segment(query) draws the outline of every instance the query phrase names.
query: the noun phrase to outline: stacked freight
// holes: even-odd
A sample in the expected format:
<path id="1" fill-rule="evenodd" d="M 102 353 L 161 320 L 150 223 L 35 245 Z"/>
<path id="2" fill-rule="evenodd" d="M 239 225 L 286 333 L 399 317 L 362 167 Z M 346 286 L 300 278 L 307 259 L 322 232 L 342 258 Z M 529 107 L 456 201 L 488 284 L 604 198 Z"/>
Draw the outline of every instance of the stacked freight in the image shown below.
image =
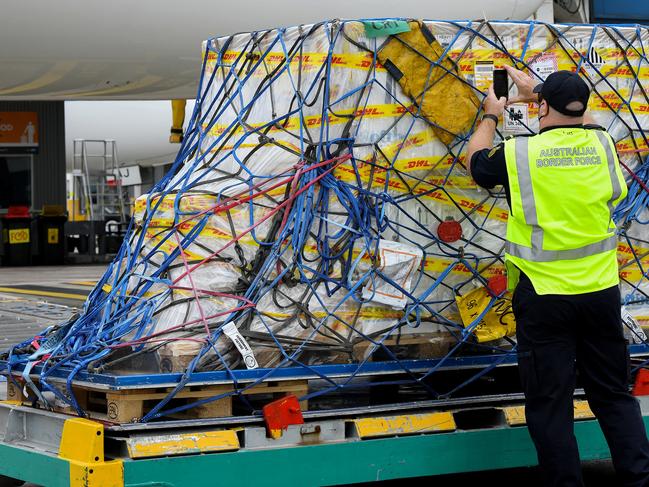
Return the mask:
<path id="1" fill-rule="evenodd" d="M 504 239 L 508 210 L 504 192 L 479 189 L 467 174 L 464 151 L 494 69 L 508 64 L 526 70 L 541 80 L 558 69 L 578 70 L 593 89 L 590 114 L 611 133 L 630 174 L 631 191 L 615 213 L 620 235 L 619 256 L 626 310 L 643 322 L 649 290 L 644 272 L 649 248 L 645 189 L 649 101 L 648 29 L 639 27 L 573 26 L 498 22 L 337 21 L 207 40 L 195 112 L 172 171 L 136 204 L 132 227 L 119 254 L 89 298 L 80 317 L 71 322 L 13 350 L 8 361 L 10 367 L 38 367 L 40 384 L 30 386 L 34 395 L 47 388 L 82 412 L 71 393 L 47 383 L 53 370 L 66 369 L 71 380 L 78 371 L 132 373 L 144 371 L 185 372 L 176 392 L 198 371 L 292 367 L 307 368 L 326 379 L 316 366 L 334 363 L 364 364 L 370 361 L 454 357 L 468 350 L 497 357 L 514 349 L 514 325 L 507 293 L 502 289 Z M 534 104 L 514 104 L 508 108 L 498 129 L 501 137 L 538 131 Z"/>

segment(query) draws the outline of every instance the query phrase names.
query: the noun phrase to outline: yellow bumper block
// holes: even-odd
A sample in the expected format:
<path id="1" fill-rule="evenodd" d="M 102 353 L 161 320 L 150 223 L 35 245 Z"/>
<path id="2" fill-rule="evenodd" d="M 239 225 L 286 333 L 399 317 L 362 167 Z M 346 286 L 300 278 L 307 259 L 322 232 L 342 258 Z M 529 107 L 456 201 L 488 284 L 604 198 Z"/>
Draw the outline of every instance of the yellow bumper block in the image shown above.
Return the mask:
<path id="1" fill-rule="evenodd" d="M 435 413 L 404 415 L 390 417 L 376 418 L 361 418 L 354 420 L 354 422 L 358 436 L 363 439 L 379 437 L 405 435 L 451 431 L 456 430 L 456 425 L 452 413 L 448 412 L 435 412 Z"/>
<path id="2" fill-rule="evenodd" d="M 512 406 L 508 407 L 502 408 L 506 421 L 509 426 L 518 426 L 525 425 L 526 423 L 524 406 Z M 595 417 L 589 406 L 587 401 L 574 401 L 574 419 L 577 420 L 591 419 Z"/>
<path id="3" fill-rule="evenodd" d="M 127 447 L 130 458 L 142 458 L 162 456 L 217 452 L 239 450 L 240 444 L 236 432 L 232 430 L 222 430 L 218 431 L 197 432 L 159 436 L 136 437 L 127 439 Z"/>
<path id="4" fill-rule="evenodd" d="M 123 465 L 121 460 L 105 461 L 104 450 L 104 428 L 101 423 L 81 418 L 66 419 L 63 429 L 62 437 L 59 449 L 59 457 L 66 460 L 70 463 L 70 487 L 120 487 L 124 485 Z"/>

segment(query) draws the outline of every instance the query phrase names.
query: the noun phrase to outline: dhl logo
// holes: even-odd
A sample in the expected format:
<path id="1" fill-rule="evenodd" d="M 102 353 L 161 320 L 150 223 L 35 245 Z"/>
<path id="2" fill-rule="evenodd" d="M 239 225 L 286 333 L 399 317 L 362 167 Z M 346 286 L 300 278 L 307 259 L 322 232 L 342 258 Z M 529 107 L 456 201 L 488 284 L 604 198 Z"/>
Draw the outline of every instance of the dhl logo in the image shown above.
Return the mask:
<path id="1" fill-rule="evenodd" d="M 649 148 L 649 147 L 644 139 L 627 139 L 629 138 L 623 140 L 616 143 L 616 149 L 619 151 L 632 150 L 641 149 L 645 149 Z"/>
<path id="2" fill-rule="evenodd" d="M 229 144 L 222 147 L 210 149 L 209 153 L 222 153 L 234 150 L 234 149 L 255 148 L 259 145 L 257 141 L 256 143 Z M 301 149 L 300 147 L 287 141 L 277 139 L 274 141 L 274 145 L 278 145 L 284 147 L 292 149 L 292 151 L 296 153 L 300 153 Z M 204 155 L 205 151 L 201 150 L 199 155 Z M 209 141 L 206 145 L 210 145 Z"/>
<path id="3" fill-rule="evenodd" d="M 349 328 L 349 322 L 353 322 L 357 317 L 363 319 L 380 319 L 393 320 L 402 318 L 405 313 L 396 311 L 386 307 L 382 308 L 365 304 L 361 305 L 360 310 L 358 305 L 354 304 L 354 309 L 350 310 L 344 310 L 338 309 L 334 315 L 340 319 L 334 319 L 331 325 L 338 324 L 345 328 Z M 292 314 L 278 312 L 274 311 L 262 310 L 258 309 L 261 314 L 268 317 L 279 319 L 284 319 L 292 317 Z M 311 311 L 311 314 L 320 320 L 328 318 L 331 314 L 324 311 Z M 303 318 L 306 315 L 300 314 Z"/>
<path id="4" fill-rule="evenodd" d="M 639 54 L 634 50 L 630 49 L 625 53 L 616 48 L 596 47 L 597 54 L 605 60 L 621 60 L 625 58 L 629 60 L 638 59 L 640 58 Z M 582 49 L 580 50 L 572 50 L 569 56 L 576 60 L 583 58 L 588 59 L 588 52 Z"/>
<path id="5" fill-rule="evenodd" d="M 619 68 L 615 69 L 614 73 L 619 76 L 635 76 L 636 74 L 631 68 L 627 67 L 617 67 Z M 614 71 L 609 71 L 612 72 Z"/>
<path id="6" fill-rule="evenodd" d="M 455 263 L 450 259 L 434 257 L 426 257 L 424 264 L 425 271 L 434 274 L 439 274 L 445 271 L 449 266 L 453 266 L 451 273 L 458 275 L 463 275 L 467 276 L 472 274 L 474 270 L 461 263 Z M 623 269 L 619 272 L 620 278 L 632 282 L 637 282 L 645 277 L 636 263 L 635 267 Z M 485 269 L 479 270 L 479 274 L 487 278 L 499 275 L 503 275 L 505 272 L 503 265 L 493 265 Z M 172 252 L 178 247 L 175 243 L 168 240 L 161 245 L 160 249 L 168 254 Z M 151 232 L 147 232 L 148 243 L 153 246 L 161 241 L 163 237 Z M 199 260 L 205 257 L 184 249 L 184 254 L 192 260 Z M 241 245 L 257 246 L 257 243 L 252 239 L 240 239 Z M 308 246 L 307 251 L 308 255 L 317 256 L 318 252 L 315 246 Z M 227 235 L 223 232 L 215 232 L 218 238 L 230 240 L 231 236 Z M 203 230 L 200 236 L 208 236 L 209 234 L 207 230 Z M 369 257 L 366 255 L 361 259 L 364 261 L 370 261 Z M 358 255 L 357 250 L 353 254 Z M 642 263 L 646 266 L 647 262 Z"/>
<path id="7" fill-rule="evenodd" d="M 492 208 L 488 205 L 484 205 L 477 201 L 466 197 L 448 192 L 439 191 L 436 187 L 426 183 L 421 183 L 414 191 L 415 194 L 426 200 L 432 200 L 454 207 L 457 205 L 467 210 L 474 210 L 479 214 L 504 222 L 508 220 L 508 211 L 504 209 L 497 207 Z M 395 178 L 391 178 L 388 182 L 386 178 L 379 176 L 375 176 L 372 181 L 373 187 L 380 188 L 385 186 L 387 181 L 388 188 L 402 193 L 407 193 L 411 191 L 400 181 Z M 347 166 L 339 166 L 335 172 L 335 175 L 339 180 L 356 184 L 356 174 L 354 170 Z"/>
<path id="8" fill-rule="evenodd" d="M 473 273 L 472 269 L 461 263 L 454 263 L 455 260 L 430 256 L 425 259 L 424 268 L 429 273 L 443 273 L 449 266 L 453 266 L 452 274 L 469 275 Z M 642 272 L 635 263 L 635 267 L 623 268 L 619 274 L 621 278 L 633 282 L 644 278 Z M 498 275 L 503 275 L 505 271 L 502 265 L 493 265 L 485 269 L 479 270 L 480 274 L 486 277 L 490 277 Z M 201 231 L 201 236 L 213 236 L 217 238 L 229 240 L 231 235 L 218 229 L 208 228 Z M 156 232 L 147 231 L 146 236 L 149 244 L 154 245 L 162 241 L 163 237 Z M 168 240 L 159 247 L 167 253 L 173 252 L 177 247 L 175 242 Z M 631 253 L 631 248 L 624 244 L 619 244 L 618 253 L 623 255 Z M 204 257 L 185 249 L 185 254 L 192 260 L 202 259 Z M 314 244 L 304 248 L 309 255 L 318 255 L 318 251 Z M 239 241 L 244 245 L 256 246 L 258 244 L 251 238 L 243 238 Z M 475 202 L 465 201 L 459 201 L 460 206 L 472 209 L 476 206 Z M 636 248 L 636 253 L 643 253 L 649 249 Z M 363 255 L 362 260 L 370 262 L 369 255 Z M 648 263 L 649 258 L 642 262 L 645 267 Z M 622 265 L 630 260 L 622 258 Z M 354 256 L 358 255 L 358 250 L 353 251 Z"/>
<path id="9" fill-rule="evenodd" d="M 426 182 L 435 186 L 454 187 L 464 189 L 476 189 L 477 187 L 476 183 L 470 177 L 464 176 L 457 176 L 443 177 L 440 176 L 436 177 L 432 177 L 426 178 Z"/>
<path id="10" fill-rule="evenodd" d="M 645 278 L 644 275 L 640 269 L 636 267 L 637 268 L 625 269 L 619 272 L 620 279 L 625 280 L 631 282 L 638 282 Z"/>
<path id="11" fill-rule="evenodd" d="M 386 180 L 386 178 L 379 176 L 375 176 L 374 178 L 374 182 L 379 186 L 385 186 L 387 180 L 387 184 L 388 188 L 390 188 L 399 190 L 403 190 L 403 186 L 402 186 L 401 182 L 398 181 L 394 179 Z"/>
<path id="12" fill-rule="evenodd" d="M 301 68 L 306 70 L 316 67 L 320 67 L 329 60 L 332 66 L 338 68 L 350 68 L 366 70 L 374 66 L 377 70 L 385 70 L 384 66 L 375 60 L 372 53 L 342 53 L 332 54 L 329 58 L 327 53 L 315 52 L 296 54 L 287 59 L 286 53 L 282 52 L 254 53 L 243 53 L 239 51 L 227 51 L 222 54 L 221 61 L 225 63 L 232 63 L 238 59 L 242 62 L 250 57 L 256 62 L 264 63 L 273 67 L 283 64 L 297 65 Z M 511 56 L 520 57 L 522 50 L 522 45 L 506 52 L 496 49 L 476 47 L 471 48 L 466 51 L 460 48 L 449 51 L 448 56 L 451 60 L 459 62 L 461 72 L 469 74 L 473 72 L 473 62 L 477 60 L 493 61 L 496 68 L 502 67 L 502 64 L 510 64 Z M 627 66 L 620 66 L 616 68 L 614 64 L 625 58 L 631 61 L 639 59 L 639 54 L 633 50 L 625 52 L 615 48 L 600 48 L 596 49 L 604 61 L 610 61 L 611 66 L 603 66 L 600 70 L 608 76 L 649 78 L 649 68 L 643 65 L 637 74 Z M 560 47 L 556 46 L 547 52 L 556 56 L 560 69 L 576 71 L 575 63 L 580 61 L 587 54 L 583 51 L 571 50 L 567 55 Z M 207 72 L 213 71 L 219 58 L 217 52 L 209 52 L 206 67 Z M 536 57 L 545 52 L 540 50 L 527 50 L 526 55 L 526 62 L 533 62 Z M 258 74 L 266 76 L 266 69 L 260 69 Z"/>
<path id="13" fill-rule="evenodd" d="M 618 243 L 617 250 L 618 254 L 626 254 L 630 256 L 633 256 L 633 252 L 641 252 L 645 249 L 637 248 L 633 248 L 626 244 L 622 243 Z"/>
<path id="14" fill-rule="evenodd" d="M 600 93 L 601 98 L 608 100 L 617 100 L 620 98 L 616 93 L 612 92 L 608 92 L 603 94 Z"/>
<path id="15" fill-rule="evenodd" d="M 452 273 L 466 276 L 473 274 L 473 270 L 461 263 L 456 263 L 452 260 L 444 258 L 430 257 L 425 259 L 424 267 L 427 272 L 434 274 L 439 274 L 445 271 L 448 267 L 452 266 Z M 501 264 L 497 264 L 478 270 L 479 274 L 487 278 L 504 274 L 505 270 Z"/>
<path id="16" fill-rule="evenodd" d="M 419 160 L 414 160 L 406 161 L 406 168 L 410 169 L 423 168 L 429 168 L 433 167 L 433 165 L 430 160 L 424 159 L 417 159 Z"/>
<path id="17" fill-rule="evenodd" d="M 406 158 L 399 158 L 389 161 L 384 161 L 383 167 L 388 168 L 392 168 L 402 171 L 424 169 L 434 169 L 446 170 L 455 164 L 464 164 L 467 154 L 463 153 L 457 157 L 450 155 L 436 156 L 428 157 Z M 358 166 L 360 170 L 362 166 Z"/>
<path id="18" fill-rule="evenodd" d="M 645 278 L 641 269 L 645 269 L 649 267 L 649 248 L 637 246 L 630 247 L 627 243 L 621 242 L 618 243 L 617 252 L 618 265 L 620 266 L 620 270 L 619 274 L 621 279 L 625 279 L 631 282 L 638 282 Z M 643 256 L 638 263 L 637 256 Z"/>
<path id="19" fill-rule="evenodd" d="M 448 168 L 441 164 L 444 160 L 450 158 L 436 157 L 426 158 L 398 160 L 387 166 L 372 165 L 362 163 L 357 165 L 358 172 L 362 182 L 368 182 L 371 176 L 378 182 L 376 176 L 391 170 L 402 172 L 406 178 L 409 172 L 414 172 L 422 170 L 429 171 L 442 171 L 446 172 Z M 474 189 L 477 187 L 474 181 L 469 176 L 458 175 L 439 174 L 431 176 L 427 176 L 425 180 L 428 184 L 437 186 L 456 187 L 466 189 Z M 347 171 L 353 171 L 353 168 L 347 163 Z M 420 179 L 417 179 L 412 181 L 415 185 Z"/>
<path id="20" fill-rule="evenodd" d="M 165 229 L 169 230 L 176 228 L 182 233 L 188 233 L 196 227 L 205 216 L 201 215 L 193 219 L 188 218 L 184 221 L 176 222 L 171 218 L 156 218 L 151 220 L 147 228 L 156 230 L 155 234 L 159 234 L 159 229 Z M 219 222 L 214 222 L 210 220 L 200 232 L 201 236 L 207 236 L 213 238 L 225 239 L 229 240 L 233 238 L 231 231 L 225 231 L 217 226 Z M 229 210 L 235 222 L 239 221 L 247 223 L 249 221 L 247 208 L 243 210 L 238 211 L 234 208 Z M 254 212 L 256 217 L 261 218 L 271 210 L 264 207 L 257 207 Z M 237 229 L 235 223 L 235 233 L 244 229 Z M 246 237 L 242 238 L 245 242 Z M 249 237 L 251 241 L 255 240 Z"/>
<path id="21" fill-rule="evenodd" d="M 222 60 L 227 61 L 233 61 L 239 57 L 241 53 L 227 52 L 223 54 Z M 210 60 L 216 60 L 216 56 L 211 56 L 207 58 Z"/>
<path id="22" fill-rule="evenodd" d="M 271 126 L 269 132 L 275 133 L 298 128 L 302 122 L 308 128 L 320 127 L 325 119 L 329 125 L 345 123 L 349 120 L 349 116 L 368 118 L 372 118 L 393 117 L 404 113 L 410 109 L 399 104 L 380 104 L 378 105 L 369 105 L 360 109 L 345 109 L 338 112 L 339 116 L 331 113 L 324 117 L 320 115 L 316 115 L 300 118 L 299 116 L 287 117 L 286 119 L 278 121 Z M 213 125 L 209 130 L 209 136 L 218 137 L 227 131 L 235 134 L 240 133 L 244 133 L 244 127 L 238 126 L 234 128 L 229 124 L 222 123 Z M 250 122 L 246 125 L 254 129 L 260 129 L 268 126 L 269 122 Z M 207 130 L 209 124 L 203 124 L 203 130 Z M 281 128 L 277 128 L 278 124 Z"/>
<path id="23" fill-rule="evenodd" d="M 415 147 L 420 146 L 426 143 L 426 138 L 416 135 L 415 136 L 409 137 L 401 143 L 398 143 L 392 150 L 394 152 L 411 147 Z M 386 151 L 390 151 L 390 148 L 386 148 Z"/>
<path id="24" fill-rule="evenodd" d="M 375 107 L 371 107 L 360 109 L 354 112 L 354 116 L 381 116 L 385 115 L 385 111 L 378 107 L 374 106 Z"/>
<path id="25" fill-rule="evenodd" d="M 152 247 L 150 248 L 156 247 L 160 251 L 170 254 L 176 250 L 178 246 L 174 241 L 169 240 L 163 241 L 164 236 L 160 235 L 156 232 L 151 232 L 147 231 L 145 234 L 146 242 L 145 240 L 145 245 Z M 201 260 L 203 257 L 189 250 L 183 249 L 184 254 L 191 260 Z"/>
<path id="26" fill-rule="evenodd" d="M 216 203 L 216 197 L 204 195 L 191 195 L 189 196 L 182 196 L 179 203 L 179 208 L 182 213 L 199 213 L 205 210 L 213 207 Z M 152 212 L 155 208 L 154 219 L 165 213 L 173 213 L 175 210 L 175 203 L 176 195 L 167 195 L 160 202 L 160 197 L 155 197 L 150 203 L 150 209 Z M 147 205 L 146 198 L 136 200 L 134 209 L 134 213 L 137 219 L 141 222 L 147 215 Z"/>
<path id="27" fill-rule="evenodd" d="M 598 100 L 593 104 L 588 106 L 593 106 L 593 107 L 606 110 L 610 107 L 611 109 L 616 110 L 629 111 L 629 104 L 630 108 L 633 112 L 644 113 L 649 113 L 649 104 L 638 102 L 633 101 L 628 104 L 621 100 L 609 100 L 611 101 Z"/>
<path id="28" fill-rule="evenodd" d="M 420 147 L 431 142 L 436 140 L 432 130 L 427 130 L 415 134 L 409 135 L 405 140 L 389 144 L 382 148 L 382 151 L 388 159 L 392 159 L 399 153 L 409 148 Z"/>
<path id="29" fill-rule="evenodd" d="M 347 60 L 346 62 L 345 56 L 339 54 L 335 54 L 331 56 L 331 64 L 335 66 L 342 66 L 346 65 Z"/>
<path id="30" fill-rule="evenodd" d="M 142 297 L 149 298 L 155 297 L 165 292 L 168 290 L 168 286 L 160 283 L 157 283 L 151 286 L 150 290 L 144 293 Z M 111 293 L 113 286 L 109 284 L 105 284 L 102 286 L 102 290 L 107 293 Z M 133 296 L 128 293 L 124 296 Z"/>
<path id="31" fill-rule="evenodd" d="M 635 78 L 636 76 L 640 79 L 645 79 L 649 78 L 649 67 L 643 66 L 636 74 L 630 68 L 622 66 L 617 68 L 612 64 L 602 66 L 599 70 L 602 74 L 611 78 L 619 77 L 622 78 Z M 473 73 L 474 69 L 474 61 L 494 61 L 494 69 L 502 68 L 502 64 L 511 64 L 509 63 L 499 63 L 497 53 L 492 54 L 494 55 L 489 54 L 484 57 L 480 56 L 464 56 L 458 61 L 462 73 Z M 577 67 L 569 57 L 558 55 L 557 60 L 558 66 L 560 70 L 567 70 L 575 72 Z M 528 56 L 526 62 L 530 63 L 534 58 L 534 56 Z M 586 69 L 588 64 L 582 62 L 582 69 Z"/>
<path id="32" fill-rule="evenodd" d="M 501 60 L 507 60 L 511 59 L 507 53 L 497 50 L 473 49 L 465 52 L 459 51 L 451 51 L 448 56 L 455 60 L 459 59 L 463 62 L 480 60 L 478 61 Z M 508 51 L 513 55 L 517 56 L 521 54 L 521 49 L 517 49 Z"/>
<path id="33" fill-rule="evenodd" d="M 235 61 L 243 62 L 251 57 L 255 63 L 259 63 L 267 66 L 276 67 L 282 64 L 287 64 L 305 69 L 320 67 L 328 62 L 333 66 L 339 68 L 350 68 L 366 70 L 371 67 L 380 70 L 385 70 L 384 66 L 374 58 L 373 53 L 345 53 L 333 54 L 329 57 L 327 52 L 313 52 L 298 54 L 287 57 L 287 54 L 282 52 L 250 53 L 244 53 L 241 51 L 227 51 L 222 54 L 221 61 L 225 64 L 230 64 Z M 205 69 L 210 73 L 216 68 L 219 61 L 218 53 L 210 52 L 208 58 Z M 260 70 L 260 74 L 265 74 L 265 70 Z"/>

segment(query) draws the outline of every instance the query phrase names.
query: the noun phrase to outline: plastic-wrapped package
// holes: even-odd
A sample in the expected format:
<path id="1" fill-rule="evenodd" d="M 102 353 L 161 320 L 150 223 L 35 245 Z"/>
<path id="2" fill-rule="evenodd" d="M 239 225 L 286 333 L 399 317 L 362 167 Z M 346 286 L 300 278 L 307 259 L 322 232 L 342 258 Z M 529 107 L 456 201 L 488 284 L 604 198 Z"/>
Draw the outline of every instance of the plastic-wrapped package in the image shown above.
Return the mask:
<path id="1" fill-rule="evenodd" d="M 502 188 L 489 191 L 477 187 L 466 171 L 465 150 L 494 70 L 510 64 L 541 79 L 560 68 L 579 72 L 593 89 L 588 111 L 613 137 L 629 174 L 630 194 L 616 211 L 623 296 L 628 312 L 643 324 L 649 293 L 646 271 L 649 257 L 648 192 L 640 182 L 648 181 L 649 77 L 648 28 L 545 24 L 532 22 L 408 22 L 410 32 L 378 38 L 367 34 L 362 21 L 336 21 L 209 39 L 203 45 L 203 63 L 195 111 L 172 171 L 135 205 L 133 225 L 117 257 L 89 299 L 82 314 L 56 352 L 56 366 L 78 366 L 80 350 L 95 365 L 115 361 L 111 347 L 154 354 L 162 370 L 192 372 L 248 368 L 301 367 L 322 364 L 444 357 L 461 353 L 469 342 L 495 357 L 515 346 L 511 321 L 504 332 L 474 334 L 486 321 L 458 311 L 458 297 L 480 295 L 484 313 L 507 314 L 507 295 L 492 300 L 485 288 L 504 274 L 503 255 L 508 208 Z M 516 103 L 504 113 L 497 139 L 538 131 L 537 106 Z M 15 355 L 14 363 L 29 362 L 29 357 Z"/>

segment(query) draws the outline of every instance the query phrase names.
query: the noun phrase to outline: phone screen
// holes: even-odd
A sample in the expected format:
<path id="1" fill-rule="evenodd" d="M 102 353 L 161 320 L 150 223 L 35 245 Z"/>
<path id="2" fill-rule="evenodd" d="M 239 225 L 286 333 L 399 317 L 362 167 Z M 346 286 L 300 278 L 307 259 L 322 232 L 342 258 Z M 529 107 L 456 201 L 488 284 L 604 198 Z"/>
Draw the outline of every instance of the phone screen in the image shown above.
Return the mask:
<path id="1" fill-rule="evenodd" d="M 506 70 L 502 69 L 495 69 L 493 72 L 493 81 L 494 91 L 497 98 L 503 97 L 508 98 L 508 75 Z"/>

